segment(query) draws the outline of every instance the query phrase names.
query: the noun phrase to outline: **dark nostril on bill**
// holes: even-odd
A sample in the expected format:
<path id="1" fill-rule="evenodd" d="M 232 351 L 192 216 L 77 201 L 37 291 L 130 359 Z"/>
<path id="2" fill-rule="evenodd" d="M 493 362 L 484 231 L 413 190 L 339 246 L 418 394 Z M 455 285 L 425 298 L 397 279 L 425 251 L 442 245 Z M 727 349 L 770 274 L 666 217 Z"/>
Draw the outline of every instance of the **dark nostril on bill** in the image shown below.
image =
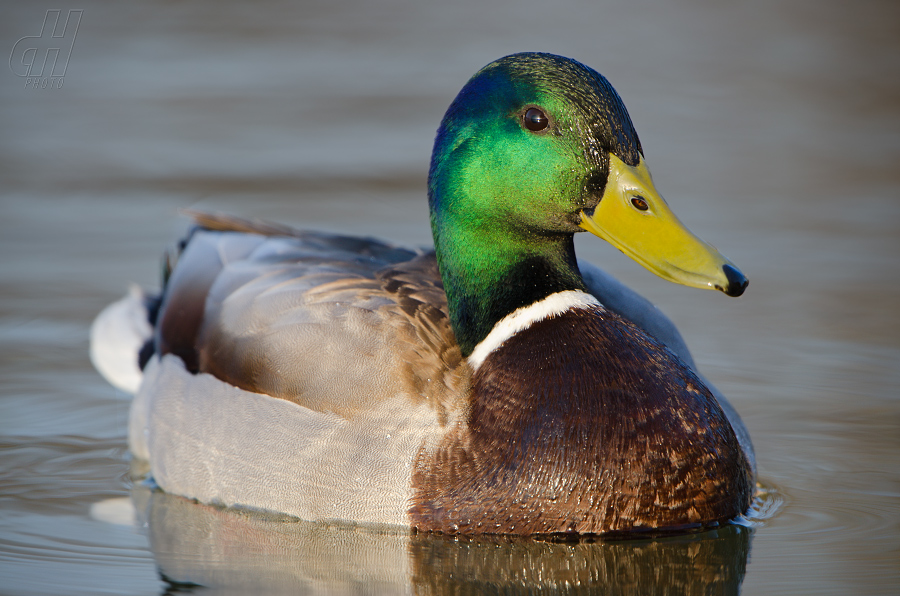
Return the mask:
<path id="1" fill-rule="evenodd" d="M 747 287 L 749 282 L 742 272 L 735 267 L 729 264 L 723 265 L 723 271 L 729 283 L 727 287 L 723 290 L 726 295 L 734 297 L 742 295 Z"/>

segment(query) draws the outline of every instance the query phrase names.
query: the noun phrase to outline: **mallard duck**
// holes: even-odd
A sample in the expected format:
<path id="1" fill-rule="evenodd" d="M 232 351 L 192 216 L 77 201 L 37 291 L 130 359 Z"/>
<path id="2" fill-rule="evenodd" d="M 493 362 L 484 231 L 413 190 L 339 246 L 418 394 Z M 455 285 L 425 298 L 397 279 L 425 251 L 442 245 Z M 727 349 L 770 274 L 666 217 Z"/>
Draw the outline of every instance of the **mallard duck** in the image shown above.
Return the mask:
<path id="1" fill-rule="evenodd" d="M 207 503 L 276 511 L 304 519 L 396 525 L 449 534 L 598 534 L 702 528 L 731 520 L 748 509 L 754 488 L 755 463 L 745 428 L 727 402 L 699 376 L 678 331 L 654 306 L 596 267 L 576 260 L 573 235 L 585 230 L 603 238 L 663 279 L 740 296 L 748 282 L 736 266 L 681 225 L 654 187 L 639 140 L 622 100 L 604 76 L 572 59 L 541 53 L 520 53 L 489 63 L 469 80 L 447 110 L 436 136 L 427 187 L 435 250 L 412 250 L 374 240 L 310 232 L 218 215 L 199 214 L 158 299 L 134 293 L 99 316 L 93 328 L 93 361 L 114 383 L 136 392 L 128 428 L 133 455 L 149 461 L 152 477 L 163 490 Z"/>

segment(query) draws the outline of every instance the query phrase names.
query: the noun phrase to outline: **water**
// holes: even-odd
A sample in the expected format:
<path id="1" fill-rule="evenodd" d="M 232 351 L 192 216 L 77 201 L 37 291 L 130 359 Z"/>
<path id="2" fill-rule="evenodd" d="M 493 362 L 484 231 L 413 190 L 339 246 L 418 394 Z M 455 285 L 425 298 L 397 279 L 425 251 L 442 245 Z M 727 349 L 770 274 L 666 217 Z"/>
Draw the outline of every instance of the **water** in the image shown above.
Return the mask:
<path id="1" fill-rule="evenodd" d="M 679 2 L 444 3 L 319 3 L 301 7 L 288 3 L 3 4 L 0 47 L 10 49 L 23 36 L 38 36 L 46 8 L 85 9 L 62 89 L 30 89 L 5 66 L 0 69 L 0 501 L 0 594 L 161 594 L 167 590 L 202 593 L 465 593 L 543 591 L 633 593 L 888 594 L 900 584 L 900 288 L 900 76 L 900 10 L 891 2 L 791 1 L 730 4 Z M 578 250 L 659 304 L 677 322 L 703 371 L 730 397 L 750 429 L 758 454 L 761 481 L 772 490 L 752 521 L 711 533 L 649 541 L 565 544 L 513 541 L 452 541 L 372 529 L 324 526 L 199 506 L 134 483 L 124 439 L 129 400 L 99 379 L 87 360 L 87 330 L 94 314 L 133 283 L 156 285 L 161 251 L 184 229 L 177 208 L 210 209 L 417 244 L 430 243 L 423 192 L 433 131 L 450 100 L 475 69 L 504 54 L 524 50 L 552 51 L 579 59 L 610 77 L 631 112 L 659 188 L 682 219 L 736 262 L 752 281 L 740 300 L 678 287 L 657 279 L 594 238 L 578 238 Z"/>

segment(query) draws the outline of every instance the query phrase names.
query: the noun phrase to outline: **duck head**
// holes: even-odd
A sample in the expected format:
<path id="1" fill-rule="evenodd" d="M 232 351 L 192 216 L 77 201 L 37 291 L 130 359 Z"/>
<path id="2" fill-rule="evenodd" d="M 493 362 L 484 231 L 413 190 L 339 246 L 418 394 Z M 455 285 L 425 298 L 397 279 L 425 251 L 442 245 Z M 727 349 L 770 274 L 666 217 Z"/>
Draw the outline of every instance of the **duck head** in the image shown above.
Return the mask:
<path id="1" fill-rule="evenodd" d="M 695 287 L 721 290 L 729 296 L 740 296 L 748 282 L 741 272 L 712 246 L 696 237 L 679 221 L 656 190 L 643 156 L 640 141 L 622 100 L 604 76 L 574 60 L 541 52 L 510 55 L 485 66 L 468 81 L 446 112 L 436 137 L 429 176 L 429 202 L 436 251 L 449 303 L 453 328 L 466 356 L 497 321 L 514 310 L 560 290 L 585 289 L 574 257 L 573 234 L 587 230 L 607 241 L 651 271 L 668 280 Z"/>

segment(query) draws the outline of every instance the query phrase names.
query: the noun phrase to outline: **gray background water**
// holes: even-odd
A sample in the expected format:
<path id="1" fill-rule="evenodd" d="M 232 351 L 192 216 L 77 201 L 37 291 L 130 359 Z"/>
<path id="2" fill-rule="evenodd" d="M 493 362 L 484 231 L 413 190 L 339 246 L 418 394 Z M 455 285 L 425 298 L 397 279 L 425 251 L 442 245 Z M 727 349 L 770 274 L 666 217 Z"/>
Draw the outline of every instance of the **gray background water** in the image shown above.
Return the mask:
<path id="1" fill-rule="evenodd" d="M 161 251 L 185 228 L 178 207 L 210 209 L 416 244 L 430 243 L 425 200 L 425 178 L 433 134 L 445 108 L 470 75 L 489 61 L 519 50 L 549 51 L 573 57 L 605 73 L 623 97 L 639 133 L 658 187 L 684 222 L 734 260 L 752 280 L 747 295 L 737 300 L 660 281 L 593 237 L 578 239 L 579 251 L 649 297 L 678 323 L 701 368 L 732 400 L 750 428 L 758 453 L 761 479 L 784 503 L 753 532 L 743 594 L 888 594 L 900 586 L 900 250 L 900 6 L 896 2 L 821 0 L 618 2 L 412 2 L 208 2 L 4 2 L 0 7 L 0 51 L 10 52 L 19 38 L 39 35 L 46 9 L 85 9 L 62 89 L 32 89 L 7 66 L 0 66 L 0 569 L 0 592 L 12 594 L 153 594 L 165 591 L 156 567 L 178 571 L 186 561 L 219 593 L 239 593 L 278 574 L 265 565 L 310 573 L 269 586 L 332 593 L 447 592 L 475 559 L 484 577 L 467 585 L 559 588 L 553 574 L 579 560 L 591 571 L 577 580 L 587 586 L 624 549 L 640 593 L 665 592 L 664 564 L 642 556 L 670 546 L 491 547 L 416 541 L 251 518 L 181 503 L 159 505 L 138 489 L 133 502 L 159 513 L 149 525 L 112 524 L 90 516 L 92 504 L 130 495 L 124 430 L 129 402 L 95 374 L 87 359 L 87 331 L 93 316 L 132 282 L 156 285 Z M 678 551 L 695 563 L 729 539 L 713 537 Z M 731 571 L 740 580 L 747 546 L 740 542 Z M 169 539 L 164 519 L 195 531 Z"/>

